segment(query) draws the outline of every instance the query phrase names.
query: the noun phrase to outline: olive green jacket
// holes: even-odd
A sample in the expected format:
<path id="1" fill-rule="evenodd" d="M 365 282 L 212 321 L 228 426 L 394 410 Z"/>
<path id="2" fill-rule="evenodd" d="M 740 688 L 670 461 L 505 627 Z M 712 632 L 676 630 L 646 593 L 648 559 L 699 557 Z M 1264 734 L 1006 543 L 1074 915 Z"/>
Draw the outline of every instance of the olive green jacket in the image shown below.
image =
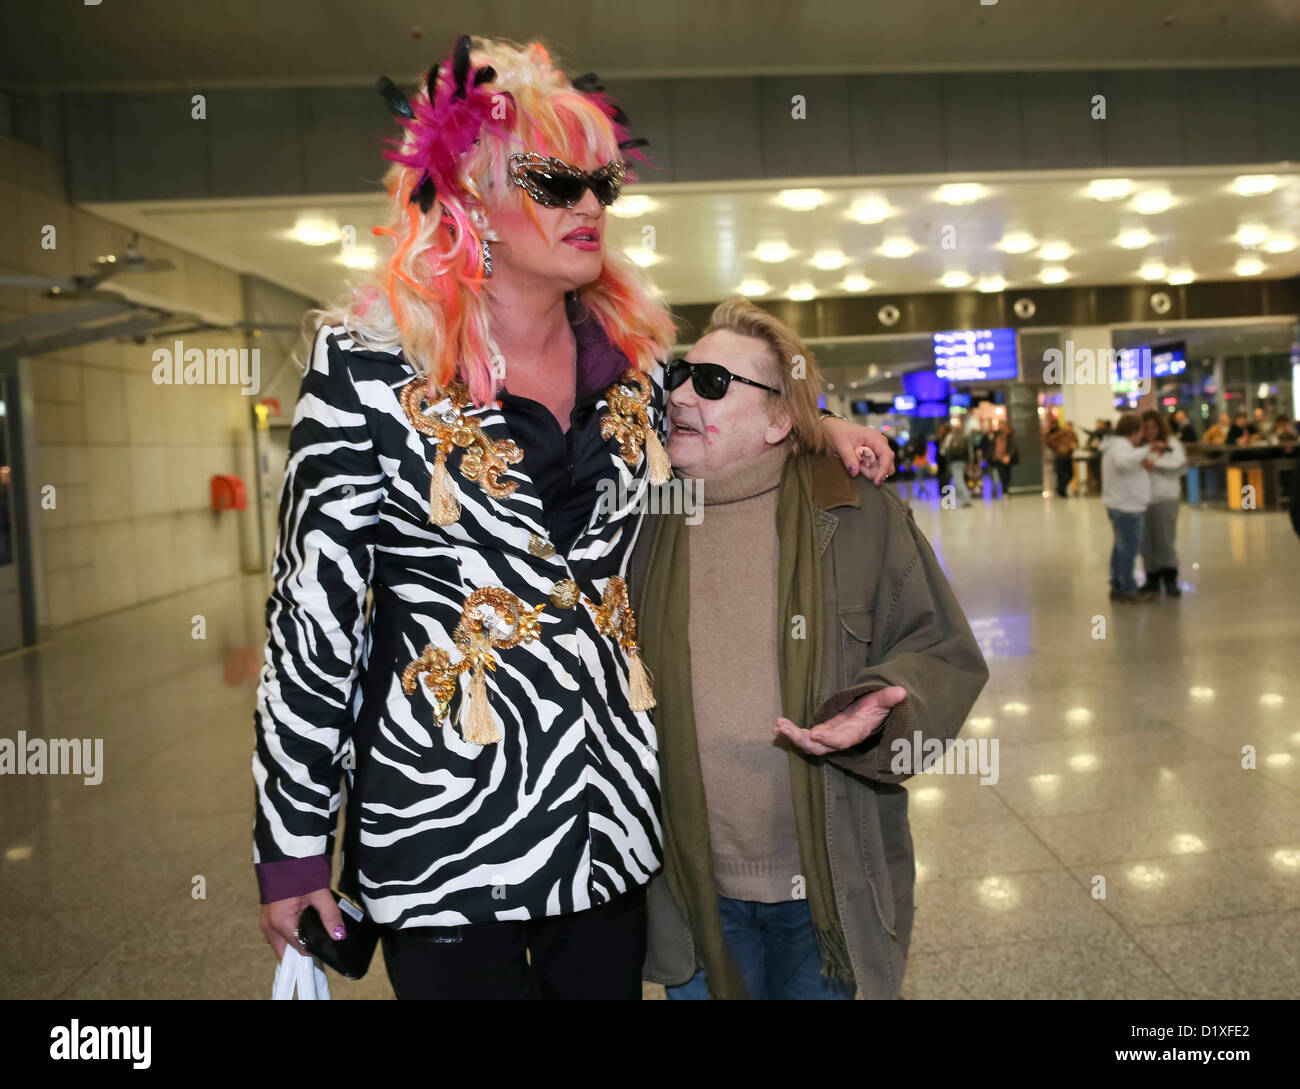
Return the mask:
<path id="1" fill-rule="evenodd" d="M 890 771 L 895 739 L 955 738 L 989 675 L 986 664 L 963 613 L 927 541 L 915 525 L 909 508 L 890 491 L 847 476 L 837 458 L 813 458 L 812 479 L 822 587 L 820 708 L 806 727 L 825 721 L 865 694 L 896 684 L 907 688 L 908 696 L 862 746 L 819 759 L 825 779 L 827 837 L 836 902 L 859 990 L 865 999 L 899 997 L 913 922 L 914 858 L 907 813 L 906 775 Z M 645 979 L 669 985 L 684 984 L 697 969 L 693 937 L 660 871 L 648 889 L 649 929 Z M 633 608 L 640 600 L 657 520 L 652 514 L 643 528 L 628 569 Z M 790 501 L 784 488 L 777 502 Z"/>

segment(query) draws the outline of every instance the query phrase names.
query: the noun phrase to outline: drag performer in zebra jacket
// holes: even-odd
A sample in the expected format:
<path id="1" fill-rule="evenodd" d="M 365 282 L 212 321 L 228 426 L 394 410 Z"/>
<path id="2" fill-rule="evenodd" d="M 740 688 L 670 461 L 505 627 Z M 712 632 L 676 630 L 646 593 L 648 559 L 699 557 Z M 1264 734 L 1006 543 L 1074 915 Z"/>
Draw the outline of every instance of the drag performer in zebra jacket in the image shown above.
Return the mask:
<path id="1" fill-rule="evenodd" d="M 627 139 L 626 119 L 590 76 L 571 83 L 540 47 L 465 38 L 409 98 L 385 79 L 380 88 L 404 130 L 391 151 L 386 262 L 343 308 L 321 313 L 292 426 L 256 721 L 254 846 L 265 936 L 280 957 L 308 903 L 337 937 L 346 925 L 329 893 L 338 808 L 345 807 L 340 885 L 381 927 L 389 976 L 399 997 L 638 997 L 645 944 L 644 887 L 662 862 L 653 699 L 622 577 L 651 485 L 670 478 L 662 443 L 662 363 L 673 340 L 673 322 L 637 267 L 604 237 L 604 209 L 616 199 L 641 141 Z M 846 464 L 884 476 L 892 464 L 879 433 L 828 419 Z"/>

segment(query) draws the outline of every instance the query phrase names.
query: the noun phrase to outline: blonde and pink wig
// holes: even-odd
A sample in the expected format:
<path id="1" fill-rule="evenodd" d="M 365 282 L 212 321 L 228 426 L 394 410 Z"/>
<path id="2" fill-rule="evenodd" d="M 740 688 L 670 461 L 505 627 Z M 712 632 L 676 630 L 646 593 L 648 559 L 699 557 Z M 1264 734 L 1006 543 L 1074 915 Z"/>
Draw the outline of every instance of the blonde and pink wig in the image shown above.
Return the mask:
<path id="1" fill-rule="evenodd" d="M 356 290 L 347 306 L 321 314 L 324 322 L 343 325 L 360 343 L 381 348 L 401 347 L 405 358 L 429 379 L 432 394 L 459 377 L 479 405 L 494 400 L 502 379 L 488 321 L 481 250 L 493 207 L 522 208 L 541 229 L 532 201 L 508 179 L 509 155 L 526 150 L 586 167 L 639 155 L 627 140 L 622 113 L 598 90 L 577 90 L 541 45 L 472 38 L 430 73 L 420 91 L 407 97 L 388 84 L 384 90 L 404 130 L 387 157 L 395 162 L 385 179 L 391 215 L 374 233 L 390 240 L 391 251 L 373 279 Z M 581 299 L 612 343 L 642 372 L 650 370 L 674 342 L 674 326 L 667 309 L 638 266 L 606 240 L 600 277 L 578 289 Z"/>

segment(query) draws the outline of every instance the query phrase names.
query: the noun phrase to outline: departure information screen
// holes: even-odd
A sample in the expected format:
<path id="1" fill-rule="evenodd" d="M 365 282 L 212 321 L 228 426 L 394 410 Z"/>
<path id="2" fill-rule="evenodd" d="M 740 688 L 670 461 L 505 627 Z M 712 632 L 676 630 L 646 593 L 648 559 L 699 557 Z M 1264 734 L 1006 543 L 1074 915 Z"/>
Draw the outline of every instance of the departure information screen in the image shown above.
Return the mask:
<path id="1" fill-rule="evenodd" d="M 959 330 L 932 333 L 933 355 L 938 376 L 950 381 L 1015 380 L 1018 376 L 1018 363 L 1015 330 L 1010 328 L 995 329 Z"/>

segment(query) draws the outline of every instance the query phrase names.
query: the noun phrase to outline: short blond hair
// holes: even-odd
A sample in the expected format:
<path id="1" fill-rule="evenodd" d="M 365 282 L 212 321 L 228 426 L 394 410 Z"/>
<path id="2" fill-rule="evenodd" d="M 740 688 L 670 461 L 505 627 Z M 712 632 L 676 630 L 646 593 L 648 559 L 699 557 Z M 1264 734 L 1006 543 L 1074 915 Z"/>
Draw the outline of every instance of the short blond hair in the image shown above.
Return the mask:
<path id="1" fill-rule="evenodd" d="M 773 354 L 781 404 L 788 416 L 794 441 L 799 449 L 813 453 L 826 453 L 829 449 L 819 405 L 822 383 L 820 372 L 812 352 L 789 326 L 746 299 L 737 297 L 722 301 L 712 313 L 703 335 L 722 330 L 763 341 Z"/>

